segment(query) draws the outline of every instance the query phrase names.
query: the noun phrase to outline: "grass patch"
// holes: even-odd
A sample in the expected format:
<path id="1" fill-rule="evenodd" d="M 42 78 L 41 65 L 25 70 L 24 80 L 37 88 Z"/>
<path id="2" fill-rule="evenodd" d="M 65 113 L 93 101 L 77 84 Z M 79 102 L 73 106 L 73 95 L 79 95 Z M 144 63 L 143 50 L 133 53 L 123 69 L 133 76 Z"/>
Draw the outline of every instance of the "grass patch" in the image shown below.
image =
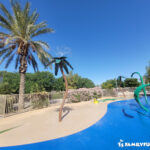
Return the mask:
<path id="1" fill-rule="evenodd" d="M 110 99 L 103 99 L 102 102 L 108 101 L 111 100 L 117 100 L 114 98 Z"/>
<path id="2" fill-rule="evenodd" d="M 17 126 L 15 127 L 10 128 L 0 131 L 0 134 L 7 132 L 20 126 Z"/>
<path id="3" fill-rule="evenodd" d="M 57 93 L 59 92 L 55 93 L 52 93 L 51 98 L 52 99 L 62 99 L 63 97 L 63 92 Z"/>

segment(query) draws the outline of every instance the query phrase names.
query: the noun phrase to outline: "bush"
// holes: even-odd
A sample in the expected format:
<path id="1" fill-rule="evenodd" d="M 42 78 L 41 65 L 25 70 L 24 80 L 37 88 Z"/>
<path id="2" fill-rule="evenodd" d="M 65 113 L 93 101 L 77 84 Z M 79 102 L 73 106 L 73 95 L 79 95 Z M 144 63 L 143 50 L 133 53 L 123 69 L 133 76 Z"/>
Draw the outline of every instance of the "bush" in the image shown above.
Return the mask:
<path id="1" fill-rule="evenodd" d="M 33 109 L 37 109 L 45 107 L 47 107 L 49 103 L 48 99 L 40 99 L 36 101 L 32 101 L 32 107 Z"/>
<path id="2" fill-rule="evenodd" d="M 125 86 L 126 87 L 136 87 L 140 85 L 140 84 L 136 78 L 127 78 L 127 80 L 126 78 L 124 82 Z"/>
<path id="3" fill-rule="evenodd" d="M 103 89 L 111 89 L 116 87 L 116 80 L 107 80 L 107 81 L 102 83 L 102 85 L 101 85 Z"/>
<path id="4" fill-rule="evenodd" d="M 74 102 L 87 101 L 91 100 L 93 98 L 100 98 L 102 96 L 101 89 L 97 87 L 96 88 L 92 88 L 88 89 L 84 88 L 73 90 L 69 90 L 68 97 L 67 97 L 69 102 Z"/>
<path id="5" fill-rule="evenodd" d="M 44 93 L 39 93 L 31 95 L 32 103 L 32 107 L 33 109 L 37 108 L 41 108 L 46 107 L 49 105 L 49 99 L 48 101 L 49 98 L 47 93 L 43 92 Z"/>

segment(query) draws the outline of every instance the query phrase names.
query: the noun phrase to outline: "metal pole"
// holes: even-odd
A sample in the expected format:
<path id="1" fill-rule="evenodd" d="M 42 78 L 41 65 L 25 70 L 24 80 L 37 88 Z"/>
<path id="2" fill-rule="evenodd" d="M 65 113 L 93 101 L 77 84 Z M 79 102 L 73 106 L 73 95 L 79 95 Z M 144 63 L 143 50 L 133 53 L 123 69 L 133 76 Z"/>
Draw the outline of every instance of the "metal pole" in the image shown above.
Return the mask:
<path id="1" fill-rule="evenodd" d="M 115 78 L 116 83 L 116 87 L 117 95 L 118 97 L 118 88 L 117 79 Z"/>

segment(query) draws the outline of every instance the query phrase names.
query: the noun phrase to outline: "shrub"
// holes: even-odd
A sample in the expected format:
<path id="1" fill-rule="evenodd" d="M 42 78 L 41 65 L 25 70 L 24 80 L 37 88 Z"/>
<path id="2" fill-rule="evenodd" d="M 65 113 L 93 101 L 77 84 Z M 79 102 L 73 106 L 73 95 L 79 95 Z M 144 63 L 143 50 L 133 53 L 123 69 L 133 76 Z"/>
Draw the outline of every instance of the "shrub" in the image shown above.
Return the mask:
<path id="1" fill-rule="evenodd" d="M 74 102 L 87 101 L 91 100 L 93 98 L 98 98 L 102 96 L 101 89 L 97 87 L 93 88 L 88 88 L 90 89 L 84 88 L 73 90 L 69 90 L 68 97 L 68 101 L 70 102 Z"/>

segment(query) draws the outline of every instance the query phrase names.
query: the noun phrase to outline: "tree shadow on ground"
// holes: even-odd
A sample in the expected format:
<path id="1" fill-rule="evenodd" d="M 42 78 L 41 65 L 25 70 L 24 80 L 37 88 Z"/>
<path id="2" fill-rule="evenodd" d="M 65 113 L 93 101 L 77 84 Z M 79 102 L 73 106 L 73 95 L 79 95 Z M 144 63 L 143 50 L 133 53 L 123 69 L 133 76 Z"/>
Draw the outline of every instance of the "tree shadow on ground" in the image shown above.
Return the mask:
<path id="1" fill-rule="evenodd" d="M 63 109 L 62 121 L 73 109 L 72 108 L 65 106 Z M 58 112 L 59 112 L 59 108 L 55 110 L 57 111 Z"/>

